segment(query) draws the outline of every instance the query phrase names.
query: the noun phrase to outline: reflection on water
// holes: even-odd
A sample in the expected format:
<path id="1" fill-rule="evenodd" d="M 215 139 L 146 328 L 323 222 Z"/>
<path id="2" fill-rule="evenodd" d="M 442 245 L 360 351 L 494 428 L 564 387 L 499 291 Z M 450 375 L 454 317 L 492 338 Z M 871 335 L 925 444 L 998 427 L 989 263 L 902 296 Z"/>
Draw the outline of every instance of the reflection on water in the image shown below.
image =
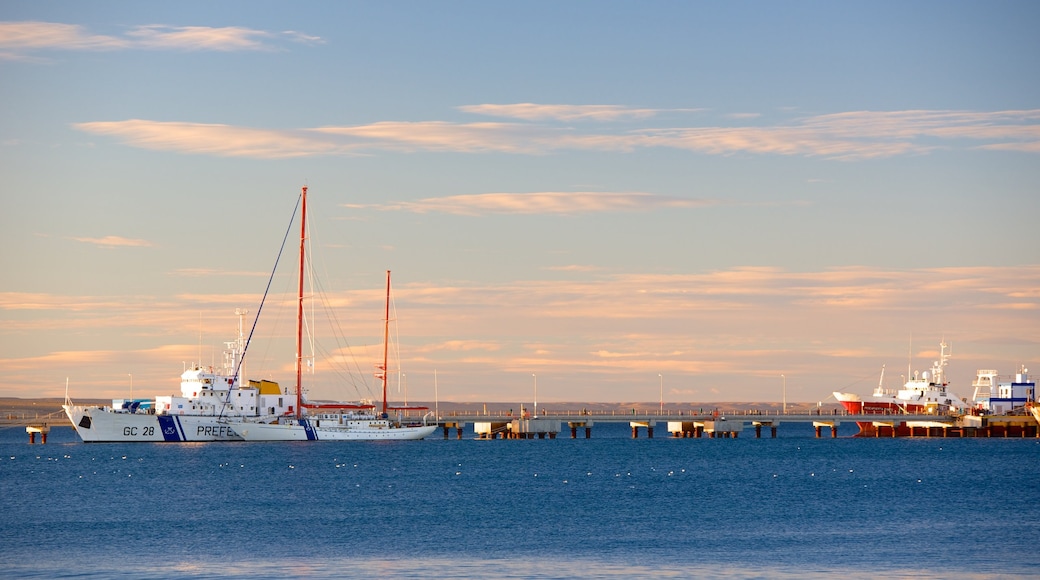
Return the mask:
<path id="1" fill-rule="evenodd" d="M 467 559 L 462 561 L 444 558 L 402 559 L 348 559 L 326 558 L 310 560 L 252 560 L 221 562 L 189 562 L 152 565 L 146 557 L 132 560 L 83 562 L 73 569 L 54 569 L 43 563 L 16 566 L 8 571 L 12 576 L 27 578 L 132 578 L 144 580 L 174 578 L 248 578 L 265 579 L 288 578 L 431 578 L 559 579 L 572 578 L 674 578 L 708 577 L 729 580 L 774 579 L 830 580 L 839 577 L 845 580 L 864 580 L 882 578 L 927 579 L 950 578 L 949 574 L 903 569 L 880 572 L 837 568 L 790 569 L 723 566 L 626 565 L 622 563 L 580 559 Z M 965 572 L 956 574 L 958 578 L 966 580 L 995 578 L 993 574 L 974 574 Z M 1017 575 L 1003 573 L 1000 577 L 1013 577 Z"/>

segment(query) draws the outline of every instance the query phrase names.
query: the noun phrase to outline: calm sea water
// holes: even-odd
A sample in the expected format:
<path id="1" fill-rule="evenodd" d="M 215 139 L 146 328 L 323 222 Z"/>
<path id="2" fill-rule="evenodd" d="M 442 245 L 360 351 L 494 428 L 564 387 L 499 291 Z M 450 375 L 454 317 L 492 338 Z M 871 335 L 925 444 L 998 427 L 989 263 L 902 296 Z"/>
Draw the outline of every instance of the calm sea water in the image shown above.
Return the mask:
<path id="1" fill-rule="evenodd" d="M 82 444 L 70 428 L 55 429 L 46 445 L 30 445 L 23 428 L 0 429 L 0 570 L 9 578 L 409 577 L 528 578 L 602 577 L 845 578 L 1036 577 L 1040 569 L 1040 439 L 814 439 L 811 427 L 782 426 L 778 439 L 711 439 L 631 438 L 628 425 L 596 425 L 591 439 L 507 441 L 443 440 L 440 434 L 421 442 L 337 443 Z"/>

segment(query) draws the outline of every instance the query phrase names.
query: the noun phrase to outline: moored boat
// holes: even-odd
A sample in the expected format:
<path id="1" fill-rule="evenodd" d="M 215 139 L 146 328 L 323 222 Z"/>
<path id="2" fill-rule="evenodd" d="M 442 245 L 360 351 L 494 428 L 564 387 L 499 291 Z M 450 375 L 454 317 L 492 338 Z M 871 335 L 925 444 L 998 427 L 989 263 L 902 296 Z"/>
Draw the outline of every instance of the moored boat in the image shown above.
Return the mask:
<path id="1" fill-rule="evenodd" d="M 953 393 L 945 376 L 945 368 L 950 357 L 947 344 L 943 340 L 940 344 L 940 359 L 934 362 L 930 371 L 916 372 L 906 381 L 901 389 L 886 389 L 884 385 L 884 366 L 878 385 L 867 399 L 856 394 L 845 392 L 833 392 L 834 396 L 849 414 L 858 415 L 946 415 L 971 412 L 968 403 Z M 942 426 L 919 420 L 908 422 L 879 417 L 877 421 L 857 421 L 861 435 L 874 434 L 880 424 L 889 425 L 896 434 L 910 429 L 915 426 L 922 427 Z"/>
<path id="2" fill-rule="evenodd" d="M 1028 370 L 1023 365 L 1010 381 L 1000 381 L 1000 376 L 996 370 L 988 369 L 978 369 L 976 378 L 973 382 L 973 399 L 976 411 L 985 414 L 1010 414 L 1023 411 L 1035 401 L 1035 381 L 1031 381 L 1028 374 Z"/>
<path id="3" fill-rule="evenodd" d="M 266 381 L 251 381 L 241 384 L 239 373 L 246 345 L 240 320 L 245 311 L 239 311 L 240 326 L 238 339 L 226 343 L 223 368 L 219 370 L 194 363 L 182 372 L 180 395 L 157 396 L 153 399 L 114 399 L 111 406 L 74 405 L 67 396 L 63 409 L 83 442 L 174 442 L 239 441 L 243 438 L 230 426 L 229 421 L 233 419 L 261 424 L 276 420 L 278 416 L 293 412 L 293 399 L 283 394 L 277 383 Z"/>
<path id="4" fill-rule="evenodd" d="M 952 392 L 949 388 L 944 371 L 950 357 L 947 351 L 948 346 L 944 341 L 940 343 L 940 361 L 935 361 L 930 371 L 917 372 L 898 390 L 884 388 L 884 367 L 878 385 L 870 397 L 865 399 L 853 393 L 835 392 L 833 394 L 840 404 L 851 414 L 884 414 L 944 415 L 953 412 L 963 412 L 968 410 L 968 404 Z"/>
<path id="5" fill-rule="evenodd" d="M 423 407 L 390 407 L 387 402 L 388 355 L 390 308 L 390 271 L 387 271 L 386 302 L 384 326 L 383 359 L 377 375 L 382 384 L 382 401 L 378 414 L 374 405 L 366 402 L 352 403 L 311 403 L 304 397 L 302 384 L 303 354 L 303 332 L 304 272 L 306 256 L 307 222 L 307 187 L 303 187 L 301 194 L 301 216 L 296 333 L 296 403 L 293 414 L 281 417 L 275 422 L 256 422 L 244 418 L 230 423 L 235 432 L 247 441 L 385 440 L 421 440 L 436 430 L 436 425 L 428 424 L 428 414 L 420 419 L 408 421 L 401 415 L 391 417 L 389 411 L 427 410 Z"/>

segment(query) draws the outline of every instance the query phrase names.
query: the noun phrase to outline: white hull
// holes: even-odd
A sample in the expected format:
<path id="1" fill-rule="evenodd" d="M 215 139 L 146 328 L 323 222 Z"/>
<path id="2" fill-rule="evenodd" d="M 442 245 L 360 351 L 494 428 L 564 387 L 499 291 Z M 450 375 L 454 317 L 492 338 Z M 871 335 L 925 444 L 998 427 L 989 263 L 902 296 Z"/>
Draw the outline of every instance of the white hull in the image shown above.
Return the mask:
<path id="1" fill-rule="evenodd" d="M 351 421 L 347 424 L 321 425 L 322 421 L 303 420 L 299 423 L 259 424 L 247 423 L 235 423 L 233 427 L 245 441 L 296 441 L 367 440 L 420 440 L 436 431 L 436 425 L 406 426 L 395 426 L 384 420 L 368 420 Z"/>
<path id="2" fill-rule="evenodd" d="M 188 442 L 241 441 L 242 437 L 229 424 L 227 417 L 196 415 L 176 415 L 116 412 L 98 407 L 63 405 L 64 410 L 83 442 Z"/>

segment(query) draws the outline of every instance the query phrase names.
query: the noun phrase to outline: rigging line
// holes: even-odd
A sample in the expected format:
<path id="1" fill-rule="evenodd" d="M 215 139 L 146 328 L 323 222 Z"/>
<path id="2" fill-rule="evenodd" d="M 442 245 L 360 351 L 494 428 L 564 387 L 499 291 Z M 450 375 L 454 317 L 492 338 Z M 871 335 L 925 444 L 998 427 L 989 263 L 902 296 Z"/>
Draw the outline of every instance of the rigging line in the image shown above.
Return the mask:
<path id="1" fill-rule="evenodd" d="M 362 393 L 359 387 L 359 382 L 353 374 L 344 374 L 339 368 L 334 368 L 335 374 L 342 379 L 344 384 L 352 386 L 356 394 L 359 399 L 363 399 L 367 396 Z M 329 359 L 335 359 L 334 355 L 319 343 L 318 347 L 318 351 Z M 367 398 L 371 398 L 375 396 L 367 386 L 366 387 L 369 391 Z M 364 384 L 362 381 L 360 384 Z"/>
<path id="2" fill-rule="evenodd" d="M 353 385 L 359 397 L 363 395 L 357 387 L 358 377 L 365 385 L 367 390 L 371 390 L 360 368 L 357 364 L 357 359 L 345 337 L 340 320 L 336 315 L 327 291 L 322 280 L 331 279 L 328 273 L 328 266 L 319 244 L 311 243 L 312 254 L 318 256 L 311 263 L 312 273 L 319 268 L 324 272 L 324 276 L 315 277 L 314 287 L 316 295 L 320 297 L 321 305 L 325 312 L 326 319 L 333 329 L 333 338 L 337 347 L 341 352 L 345 350 L 350 360 L 355 361 L 356 377 L 348 366 L 342 365 L 335 369 L 339 375 Z M 312 233 L 312 238 L 317 236 Z"/>
<path id="3" fill-rule="evenodd" d="M 292 279 L 292 276 L 283 276 L 285 282 L 284 286 L 278 295 L 280 302 L 275 303 L 283 305 L 276 309 L 273 314 L 274 318 L 271 322 L 271 328 L 270 332 L 272 337 L 279 337 L 287 317 L 285 304 L 294 301 L 296 292 L 294 285 L 296 281 Z M 272 360 L 270 354 L 273 347 L 271 341 L 266 341 L 264 350 L 260 357 L 261 371 L 267 370 L 266 364 Z M 256 370 L 255 365 L 256 361 L 254 359 L 254 373 Z M 293 312 L 293 319 L 295 319 L 295 312 Z M 273 315 L 269 312 L 269 316 Z"/>
<path id="4" fill-rule="evenodd" d="M 313 219 L 307 224 L 307 239 L 311 242 L 305 246 L 306 254 L 303 265 L 306 271 L 310 292 L 308 305 L 305 300 L 303 321 L 310 351 L 309 364 L 310 376 L 314 376 L 317 370 L 317 359 L 315 347 L 316 334 L 315 319 L 316 308 L 314 303 L 316 294 L 314 263 L 314 253 L 315 245 Z M 310 316 L 308 321 L 306 310 L 309 305 Z M 300 364 L 304 363 L 301 359 Z"/>
<path id="5" fill-rule="evenodd" d="M 321 280 L 328 278 L 327 264 L 321 249 L 321 245 L 316 242 L 318 236 L 315 232 L 315 225 L 313 221 L 308 224 L 309 236 L 312 242 L 307 248 L 309 258 L 306 265 L 312 295 L 311 308 L 311 316 L 308 327 L 312 359 L 312 374 L 316 371 L 317 355 L 319 350 L 326 354 L 326 360 L 329 364 L 333 374 L 343 376 L 331 355 L 316 339 L 315 315 L 319 309 L 315 302 L 319 303 L 325 314 L 326 320 L 331 323 L 336 321 L 331 311 L 331 305 Z M 324 278 L 315 274 L 319 267 L 324 271 Z M 339 346 L 339 336 L 334 334 L 334 338 Z"/>
<path id="6" fill-rule="evenodd" d="M 330 356 L 334 372 L 353 386 L 355 391 L 359 397 L 364 397 L 358 386 L 359 378 L 361 382 L 369 392 L 368 396 L 373 396 L 371 387 L 366 379 L 366 375 L 362 372 L 356 356 L 343 331 L 340 320 L 336 315 L 320 277 L 316 285 L 327 320 L 334 327 L 333 338 L 341 355 L 345 350 L 344 362 L 335 363 Z M 353 370 L 349 367 L 348 362 L 353 362 Z"/>
<path id="7" fill-rule="evenodd" d="M 329 361 L 333 366 L 335 373 L 352 385 L 359 397 L 363 395 L 357 387 L 358 379 L 365 384 L 367 390 L 371 390 L 357 362 L 357 358 L 347 339 L 339 318 L 336 314 L 326 288 L 324 280 L 330 279 L 327 262 L 319 244 L 312 243 L 312 252 L 317 251 L 316 258 L 311 261 L 312 273 L 319 268 L 324 272 L 324 276 L 315 276 L 314 281 L 314 291 L 325 314 L 325 319 L 329 324 L 332 331 L 332 338 L 340 352 L 345 351 L 347 355 L 346 360 L 353 361 L 356 371 L 351 371 L 349 365 Z M 316 236 L 312 232 L 312 238 Z"/>
<path id="8" fill-rule="evenodd" d="M 276 272 L 280 259 L 293 224 L 302 199 L 302 194 L 298 199 L 278 253 L 270 276 L 247 339 L 232 376 L 232 386 L 237 381 L 240 370 L 263 308 Z M 229 403 L 231 395 L 231 390 L 229 388 L 218 415 L 218 419 L 223 417 L 225 409 Z"/>
<path id="9" fill-rule="evenodd" d="M 311 220 L 308 224 L 308 238 L 313 242 L 307 245 L 308 258 L 306 266 L 311 289 L 311 317 L 309 321 L 308 334 L 311 343 L 312 359 L 316 365 L 318 353 L 324 354 L 333 374 L 352 386 L 359 399 L 365 397 L 358 386 L 359 381 L 368 392 L 369 397 L 373 396 L 372 389 L 360 367 L 358 359 L 348 341 L 339 319 L 336 315 L 323 280 L 330 279 L 327 262 L 321 244 L 316 243 L 318 236 L 315 222 Z M 320 306 L 325 314 L 325 319 L 333 329 L 332 337 L 340 355 L 346 352 L 345 360 L 353 363 L 353 371 L 348 364 L 338 363 L 333 355 L 316 338 L 316 324 L 314 317 Z M 324 271 L 324 276 L 317 275 L 318 270 Z M 311 367 L 313 372 L 317 367 Z"/>
<path id="10" fill-rule="evenodd" d="M 403 361 L 401 357 L 401 344 L 399 326 L 399 319 L 396 308 L 396 299 L 393 291 L 391 288 L 390 297 L 393 314 L 393 323 L 394 331 L 392 334 L 393 341 L 392 341 L 397 370 L 398 394 L 401 393 L 402 384 L 404 380 Z"/>

